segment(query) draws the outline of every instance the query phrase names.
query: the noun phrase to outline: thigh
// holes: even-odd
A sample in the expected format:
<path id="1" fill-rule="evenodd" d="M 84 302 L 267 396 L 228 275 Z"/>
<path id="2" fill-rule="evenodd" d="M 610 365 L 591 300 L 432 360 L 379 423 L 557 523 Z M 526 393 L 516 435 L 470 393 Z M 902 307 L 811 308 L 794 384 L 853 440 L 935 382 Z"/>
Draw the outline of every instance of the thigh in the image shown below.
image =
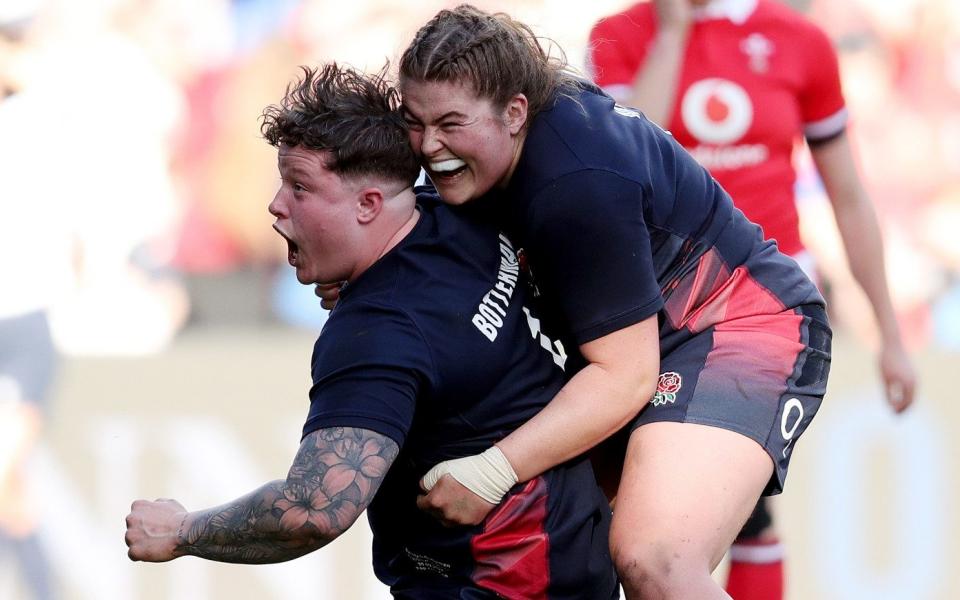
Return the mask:
<path id="1" fill-rule="evenodd" d="M 701 559 L 714 569 L 750 514 L 773 472 L 773 462 L 763 447 L 749 437 L 721 428 L 693 423 L 655 422 L 636 428 L 630 436 L 612 524 L 613 543 L 638 543 L 693 554 L 695 559 Z"/>

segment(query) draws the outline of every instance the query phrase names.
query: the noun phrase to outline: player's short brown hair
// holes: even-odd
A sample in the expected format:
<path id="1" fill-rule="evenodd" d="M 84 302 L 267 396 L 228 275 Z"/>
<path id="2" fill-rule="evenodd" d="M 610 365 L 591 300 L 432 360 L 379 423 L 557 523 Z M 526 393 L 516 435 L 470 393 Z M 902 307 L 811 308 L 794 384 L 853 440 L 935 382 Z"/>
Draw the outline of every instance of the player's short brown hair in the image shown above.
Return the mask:
<path id="1" fill-rule="evenodd" d="M 319 68 L 302 67 L 302 76 L 288 86 L 281 103 L 267 107 L 262 114 L 261 134 L 272 145 L 302 146 L 309 149 L 329 152 L 326 168 L 343 177 L 375 175 L 411 185 L 419 173 L 418 161 L 409 143 L 406 123 L 398 111 L 399 99 L 396 89 L 388 85 L 385 77 L 386 67 L 376 75 L 367 75 L 350 68 L 331 63 Z"/>

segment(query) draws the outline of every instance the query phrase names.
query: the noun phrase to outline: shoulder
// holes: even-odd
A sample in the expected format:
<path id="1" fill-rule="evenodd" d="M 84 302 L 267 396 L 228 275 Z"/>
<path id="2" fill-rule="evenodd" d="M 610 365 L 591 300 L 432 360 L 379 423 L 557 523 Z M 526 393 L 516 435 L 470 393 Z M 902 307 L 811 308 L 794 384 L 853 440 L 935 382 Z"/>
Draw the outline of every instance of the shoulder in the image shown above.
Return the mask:
<path id="1" fill-rule="evenodd" d="M 486 200 L 476 200 L 466 205 L 453 207 L 444 203 L 432 183 L 415 188 L 418 207 L 425 223 L 418 231 L 419 237 L 411 246 L 415 250 L 425 245 L 435 245 L 436 249 L 461 250 L 465 249 L 471 252 L 475 236 L 483 240 L 495 239 L 497 234 L 493 212 Z M 429 261 L 432 257 L 438 257 L 444 253 L 430 251 L 421 259 Z"/>
<path id="2" fill-rule="evenodd" d="M 417 324 L 401 309 L 384 304 L 364 303 L 360 306 L 336 307 L 315 343 L 311 359 L 311 378 L 315 386 L 347 381 L 364 386 L 373 382 L 374 374 L 394 373 L 408 378 L 432 380 L 436 372 L 434 353 Z"/>
<path id="3" fill-rule="evenodd" d="M 577 171 L 590 169 L 606 171 L 634 181 L 647 181 L 652 170 L 651 162 L 659 164 L 671 150 L 672 137 L 652 123 L 641 113 L 633 109 L 617 105 L 614 100 L 592 85 L 585 84 L 574 94 L 559 97 L 554 107 L 537 116 L 528 139 L 523 160 L 524 177 L 549 180 Z"/>
<path id="4" fill-rule="evenodd" d="M 562 91 L 558 94 L 552 106 L 535 117 L 526 143 L 528 149 L 531 144 L 536 146 L 546 143 L 552 144 L 552 151 L 559 152 L 565 149 L 575 153 L 579 147 L 591 147 L 591 142 L 604 126 L 612 114 L 615 104 L 613 99 L 592 83 L 583 80 L 577 82 L 575 86 Z M 545 158 L 539 148 L 534 158 Z M 589 132 L 595 132 L 592 137 Z"/>
<path id="5" fill-rule="evenodd" d="M 427 347 L 421 331 L 407 309 L 391 302 L 386 298 L 356 301 L 352 297 L 336 307 L 321 332 L 314 345 L 314 363 L 340 364 L 345 361 L 378 362 L 390 362 L 406 353 Z"/>
<path id="6" fill-rule="evenodd" d="M 645 195 L 643 185 L 633 179 L 622 176 L 608 169 L 582 169 L 561 175 L 548 182 L 529 198 L 524 212 L 525 228 L 532 240 L 551 240 L 555 244 L 567 245 L 573 240 L 593 239 L 592 244 L 606 243 L 622 225 L 637 223 L 636 214 L 642 207 Z"/>

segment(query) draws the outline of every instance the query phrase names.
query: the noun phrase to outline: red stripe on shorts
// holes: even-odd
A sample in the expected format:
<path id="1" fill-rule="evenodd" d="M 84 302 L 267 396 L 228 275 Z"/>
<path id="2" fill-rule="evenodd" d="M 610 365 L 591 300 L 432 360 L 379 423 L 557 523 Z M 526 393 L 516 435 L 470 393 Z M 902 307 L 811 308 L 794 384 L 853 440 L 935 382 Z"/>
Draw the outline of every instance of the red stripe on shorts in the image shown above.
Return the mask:
<path id="1" fill-rule="evenodd" d="M 777 399 L 785 391 L 788 379 L 792 376 L 797 358 L 806 346 L 801 341 L 801 328 L 803 316 L 785 308 L 778 298 L 748 275 L 745 267 L 734 270 L 735 287 L 725 296 L 719 321 L 714 325 L 713 336 L 714 343 L 700 376 L 698 385 L 706 385 L 718 390 L 730 388 L 726 391 L 736 397 L 738 390 L 747 389 L 768 399 Z M 744 357 L 749 357 L 749 362 L 744 364 Z"/>
<path id="2" fill-rule="evenodd" d="M 549 537 L 545 530 L 545 521 L 547 509 L 547 486 L 542 476 L 529 481 L 523 490 L 506 499 L 486 520 L 482 532 L 473 537 L 471 544 L 473 556 L 476 563 L 473 579 L 478 586 L 489 589 L 509 598 L 546 598 L 550 578 L 549 565 Z"/>

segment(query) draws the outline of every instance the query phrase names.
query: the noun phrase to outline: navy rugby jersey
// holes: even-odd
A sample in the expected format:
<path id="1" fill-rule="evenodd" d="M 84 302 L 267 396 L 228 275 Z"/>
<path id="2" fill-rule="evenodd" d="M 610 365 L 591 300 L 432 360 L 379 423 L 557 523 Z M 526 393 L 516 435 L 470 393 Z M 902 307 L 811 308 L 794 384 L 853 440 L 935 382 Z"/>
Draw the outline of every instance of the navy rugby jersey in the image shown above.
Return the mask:
<path id="1" fill-rule="evenodd" d="M 374 570 L 398 597 L 433 598 L 459 597 L 463 588 L 487 590 L 511 597 L 569 598 L 615 598 L 616 582 L 607 547 L 609 509 L 586 459 L 577 459 L 515 487 L 480 526 L 447 528 L 415 506 L 421 476 L 439 461 L 481 453 L 538 412 L 563 385 L 562 358 L 546 351 L 524 306 L 526 287 L 519 279 L 519 264 L 512 245 L 492 223 L 472 222 L 419 189 L 420 219 L 410 234 L 346 288 L 316 342 L 312 362 L 311 404 L 303 435 L 321 428 L 345 426 L 374 430 L 395 440 L 402 449 L 367 512 L 374 536 Z"/>
<path id="2" fill-rule="evenodd" d="M 522 154 L 508 187 L 486 202 L 494 202 L 506 213 L 508 233 L 526 253 L 537 286 L 548 302 L 543 309 L 555 309 L 550 322 L 568 333 L 568 350 L 659 313 L 661 349 L 664 353 L 700 331 L 745 315 L 775 314 L 807 303 L 823 304 L 818 291 L 792 260 L 777 251 L 774 241 L 763 241 L 760 228 L 746 219 L 715 180 L 667 133 L 635 110 L 620 106 L 597 88 L 585 82 L 569 97 L 560 95 L 554 105 L 533 118 Z"/>

